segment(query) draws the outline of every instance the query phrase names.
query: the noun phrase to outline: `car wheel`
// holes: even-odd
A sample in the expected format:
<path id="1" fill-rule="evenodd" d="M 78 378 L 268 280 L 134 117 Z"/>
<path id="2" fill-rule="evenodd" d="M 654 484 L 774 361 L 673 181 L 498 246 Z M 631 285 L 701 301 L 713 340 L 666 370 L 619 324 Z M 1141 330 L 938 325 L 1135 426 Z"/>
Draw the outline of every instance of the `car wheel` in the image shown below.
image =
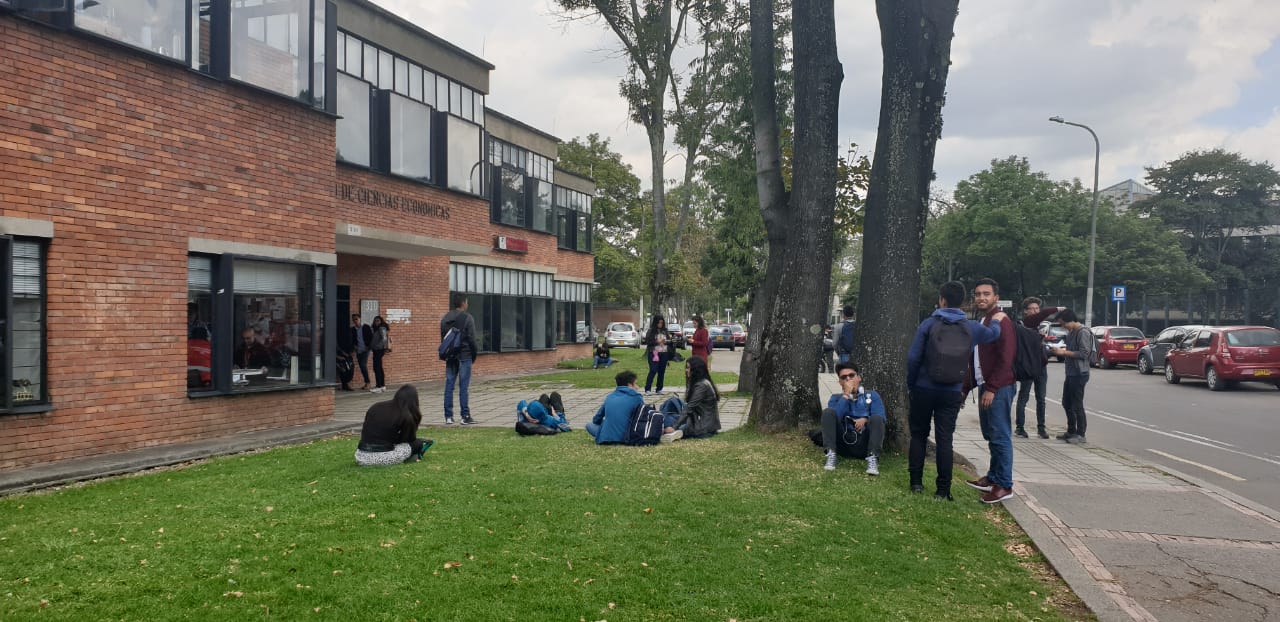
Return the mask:
<path id="1" fill-rule="evenodd" d="M 1206 383 L 1208 388 L 1212 391 L 1221 391 L 1226 389 L 1226 384 L 1218 375 L 1218 373 L 1214 367 L 1212 365 L 1206 369 Z"/>
<path id="2" fill-rule="evenodd" d="M 1150 375 L 1152 372 L 1151 362 L 1147 356 L 1144 355 L 1139 357 L 1137 365 L 1138 372 L 1144 375 Z"/>
<path id="3" fill-rule="evenodd" d="M 1180 381 L 1180 377 L 1175 374 L 1171 365 L 1166 360 L 1166 364 L 1164 370 L 1164 374 L 1166 382 L 1170 384 L 1178 384 Z"/>
<path id="4" fill-rule="evenodd" d="M 1098 366 L 1101 369 L 1110 369 L 1114 368 L 1114 362 L 1109 359 L 1105 356 L 1100 356 Z"/>

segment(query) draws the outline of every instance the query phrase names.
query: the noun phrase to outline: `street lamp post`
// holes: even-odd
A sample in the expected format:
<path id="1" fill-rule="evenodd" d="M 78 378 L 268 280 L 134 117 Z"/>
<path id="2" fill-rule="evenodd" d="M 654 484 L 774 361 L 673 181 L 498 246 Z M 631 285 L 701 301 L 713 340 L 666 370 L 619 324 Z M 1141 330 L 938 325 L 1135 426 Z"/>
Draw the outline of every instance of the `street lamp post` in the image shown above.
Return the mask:
<path id="1" fill-rule="evenodd" d="M 1083 128 L 1090 133 L 1095 143 L 1095 162 L 1092 209 L 1088 275 L 1087 280 L 1085 325 L 1092 326 L 1095 263 L 1096 251 L 1096 232 L 1098 201 L 1098 185 L 1100 154 L 1100 145 L 1096 132 L 1086 125 L 1067 121 L 1059 116 L 1049 117 L 1051 122 Z"/>

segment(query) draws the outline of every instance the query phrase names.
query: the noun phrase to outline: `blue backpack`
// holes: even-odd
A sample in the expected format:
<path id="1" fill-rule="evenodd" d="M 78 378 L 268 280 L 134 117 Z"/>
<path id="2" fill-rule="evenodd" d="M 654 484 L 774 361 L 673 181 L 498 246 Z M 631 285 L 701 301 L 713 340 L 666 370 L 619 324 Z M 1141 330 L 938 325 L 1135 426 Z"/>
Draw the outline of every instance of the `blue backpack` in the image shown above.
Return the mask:
<path id="1" fill-rule="evenodd" d="M 461 351 L 462 343 L 462 332 L 455 326 L 450 328 L 442 338 L 441 343 L 438 349 L 439 359 L 446 361 L 457 359 Z"/>

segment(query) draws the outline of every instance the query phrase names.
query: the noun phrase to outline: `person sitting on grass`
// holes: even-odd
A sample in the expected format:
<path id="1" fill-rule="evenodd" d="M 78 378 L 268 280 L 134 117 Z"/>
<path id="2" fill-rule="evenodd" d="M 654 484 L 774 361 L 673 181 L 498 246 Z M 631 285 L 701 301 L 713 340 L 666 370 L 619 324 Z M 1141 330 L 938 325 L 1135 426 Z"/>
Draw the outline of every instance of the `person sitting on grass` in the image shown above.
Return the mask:
<path id="1" fill-rule="evenodd" d="M 594 353 L 592 369 L 596 369 L 600 366 L 607 368 L 617 361 L 610 356 L 610 348 L 606 340 L 602 338 L 595 348 Z"/>
<path id="2" fill-rule="evenodd" d="M 368 409 L 362 427 L 361 435 L 355 455 L 356 463 L 362 466 L 391 465 L 406 462 L 417 462 L 432 444 L 434 440 L 415 437 L 422 418 L 417 390 L 412 385 L 403 385 L 394 395 L 393 399 L 376 403 Z"/>
<path id="3" fill-rule="evenodd" d="M 673 396 L 665 401 L 661 408 L 665 421 L 664 432 L 660 440 L 665 443 L 684 438 L 703 438 L 715 435 L 721 428 L 718 412 L 719 391 L 712 380 L 705 360 L 699 357 L 691 357 L 686 361 L 685 372 L 687 386 L 685 400 Z"/>
<path id="4" fill-rule="evenodd" d="M 839 456 L 854 458 L 865 458 L 867 475 L 879 475 L 878 456 L 882 447 L 887 422 L 884 404 L 876 391 L 869 391 L 862 387 L 859 368 L 851 361 L 836 364 L 841 393 L 830 396 L 827 408 L 822 411 L 820 429 L 809 432 L 810 439 L 824 448 L 826 457 L 825 470 L 835 470 Z"/>
<path id="5" fill-rule="evenodd" d="M 627 430 L 631 415 L 645 402 L 638 390 L 636 374 L 629 370 L 624 370 L 615 376 L 616 390 L 608 395 L 593 417 L 591 422 L 585 425 L 586 430 L 595 440 L 596 444 L 621 444 L 626 440 Z"/>
<path id="6" fill-rule="evenodd" d="M 522 399 L 517 406 L 517 432 L 523 435 L 545 435 L 572 431 L 563 412 L 564 406 L 559 392 L 554 392 L 549 395 L 543 394 L 536 400 L 526 402 Z"/>

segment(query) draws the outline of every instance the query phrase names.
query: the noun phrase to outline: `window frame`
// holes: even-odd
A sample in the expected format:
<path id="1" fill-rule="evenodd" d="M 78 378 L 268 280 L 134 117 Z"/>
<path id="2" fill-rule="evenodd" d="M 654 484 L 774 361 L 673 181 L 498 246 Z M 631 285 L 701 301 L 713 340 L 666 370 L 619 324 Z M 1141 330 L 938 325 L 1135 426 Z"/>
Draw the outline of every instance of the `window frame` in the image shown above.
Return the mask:
<path id="1" fill-rule="evenodd" d="M 49 239 L 6 235 L 0 235 L 0 260 L 3 264 L 3 271 L 0 275 L 0 291 L 4 294 L 0 302 L 3 324 L 0 335 L 3 340 L 3 351 L 0 355 L 0 382 L 3 388 L 3 395 L 0 399 L 0 416 L 36 413 L 54 410 L 49 398 L 48 375 L 48 255 Z M 40 277 L 39 281 L 40 337 L 39 359 L 40 363 L 39 394 L 36 399 L 15 406 L 13 399 L 13 301 L 13 245 L 16 241 L 36 244 L 39 254 Z"/>

